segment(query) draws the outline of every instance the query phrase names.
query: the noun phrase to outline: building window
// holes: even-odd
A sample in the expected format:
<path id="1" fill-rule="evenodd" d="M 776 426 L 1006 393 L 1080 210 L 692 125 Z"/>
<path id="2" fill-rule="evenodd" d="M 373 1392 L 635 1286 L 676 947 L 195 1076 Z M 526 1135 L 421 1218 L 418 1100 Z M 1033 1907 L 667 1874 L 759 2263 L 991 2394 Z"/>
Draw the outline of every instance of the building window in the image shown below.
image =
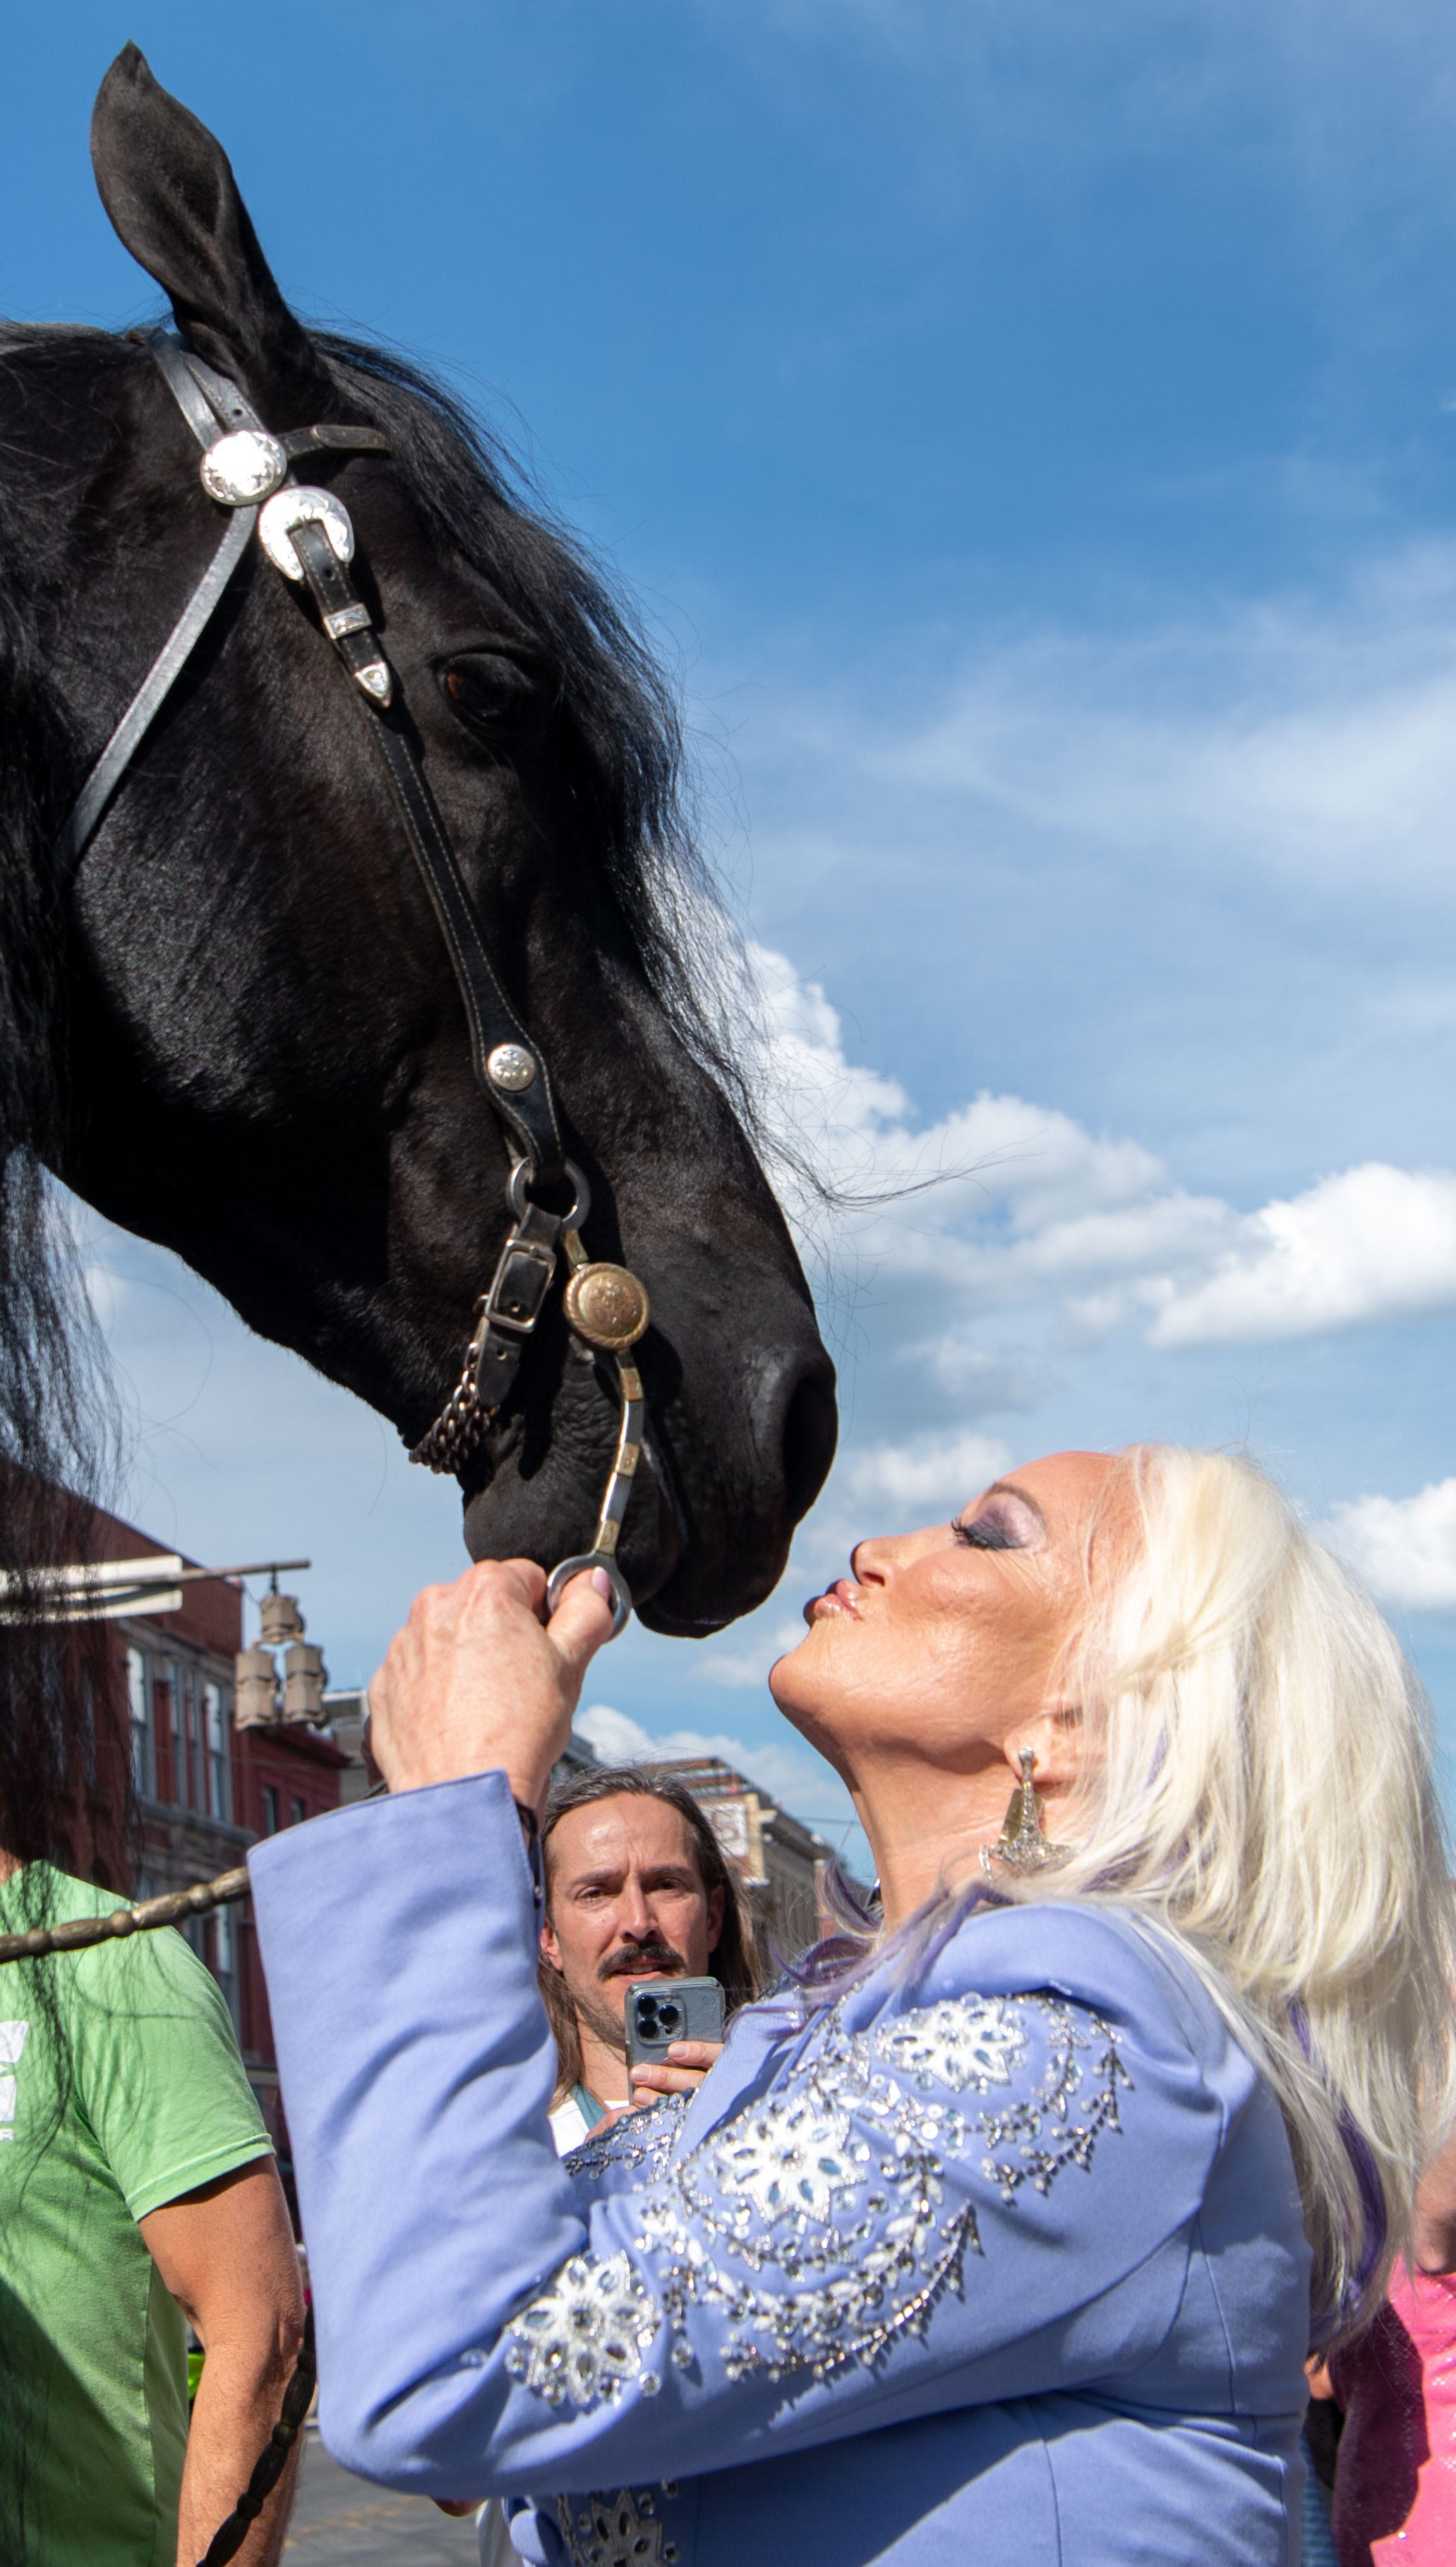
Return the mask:
<path id="1" fill-rule="evenodd" d="M 200 1685 L 201 1720 L 205 1741 L 207 1788 L 205 1807 L 212 1818 L 227 1820 L 231 1814 L 227 1709 L 222 1688 L 216 1681 L 206 1679 Z"/>
<path id="2" fill-rule="evenodd" d="M 85 1784 L 94 1789 L 97 1780 L 98 1742 L 97 1732 L 98 1712 L 95 1681 L 92 1666 L 84 1662 L 79 1673 L 84 1717 L 82 1747 Z"/>
<path id="3" fill-rule="evenodd" d="M 176 1670 L 174 1697 L 177 1741 L 177 1762 L 176 1799 L 185 1808 L 198 1807 L 196 1787 L 195 1699 L 192 1667 L 185 1663 Z"/>
<path id="4" fill-rule="evenodd" d="M 270 1836 L 279 1831 L 279 1798 L 277 1789 L 269 1784 L 262 1787 L 263 1819 L 263 1834 Z"/>
<path id="5" fill-rule="evenodd" d="M 188 1666 L 184 1677 L 186 1716 L 189 1744 L 190 1791 L 191 1805 L 200 1813 L 207 1814 L 210 1810 L 210 1779 L 208 1762 L 204 1686 L 200 1671 Z"/>
<path id="6" fill-rule="evenodd" d="M 157 1798 L 168 1803 L 179 1803 L 184 1799 L 185 1781 L 178 1750 L 180 1746 L 175 1662 L 169 1659 L 152 1661 L 151 1686 L 152 1726 Z"/>
<path id="7" fill-rule="evenodd" d="M 148 1685 L 145 1653 L 134 1644 L 126 1648 L 126 1681 L 130 1720 L 133 1789 L 142 1797 L 153 1797 L 155 1792 L 151 1723 L 148 1716 Z"/>
<path id="8" fill-rule="evenodd" d="M 302 1824 L 306 1820 L 307 1814 L 305 1802 L 301 1796 L 295 1795 L 292 1800 L 292 1819 L 294 1824 Z"/>

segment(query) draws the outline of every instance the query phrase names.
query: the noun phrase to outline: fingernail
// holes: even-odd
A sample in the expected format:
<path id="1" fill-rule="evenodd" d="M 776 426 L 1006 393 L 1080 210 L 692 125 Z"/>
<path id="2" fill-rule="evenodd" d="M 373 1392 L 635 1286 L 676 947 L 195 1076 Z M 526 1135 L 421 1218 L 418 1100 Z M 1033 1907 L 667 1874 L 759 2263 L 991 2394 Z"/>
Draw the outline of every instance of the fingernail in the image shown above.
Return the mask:
<path id="1" fill-rule="evenodd" d="M 614 1599 L 611 1581 L 607 1571 L 599 1567 L 591 1571 L 591 1582 L 595 1591 L 605 1599 L 611 1603 Z"/>

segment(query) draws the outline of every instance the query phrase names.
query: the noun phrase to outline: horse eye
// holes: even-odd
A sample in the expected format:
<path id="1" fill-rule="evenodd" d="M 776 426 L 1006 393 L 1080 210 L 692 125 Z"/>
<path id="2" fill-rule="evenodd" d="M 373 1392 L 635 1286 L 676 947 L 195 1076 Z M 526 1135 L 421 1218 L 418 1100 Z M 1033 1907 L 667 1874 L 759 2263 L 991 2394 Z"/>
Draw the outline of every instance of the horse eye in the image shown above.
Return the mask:
<path id="1" fill-rule="evenodd" d="M 538 693 L 531 673 L 517 661 L 502 654 L 481 652 L 457 657 L 442 670 L 443 685 L 453 711 L 469 727 L 497 733 L 506 725 L 515 725 L 534 709 Z"/>

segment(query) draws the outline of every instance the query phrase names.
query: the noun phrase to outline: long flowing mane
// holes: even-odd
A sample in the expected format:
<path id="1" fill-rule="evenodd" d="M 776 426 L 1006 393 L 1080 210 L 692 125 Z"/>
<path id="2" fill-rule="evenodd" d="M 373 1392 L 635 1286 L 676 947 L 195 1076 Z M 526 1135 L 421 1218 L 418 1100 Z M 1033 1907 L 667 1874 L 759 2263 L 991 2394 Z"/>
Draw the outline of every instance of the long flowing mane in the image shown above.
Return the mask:
<path id="1" fill-rule="evenodd" d="M 393 463 L 429 525 L 443 560 L 454 557 L 488 578 L 541 641 L 560 677 L 561 702 L 580 752 L 571 786 L 592 817 L 593 844 L 649 987 L 691 1054 L 724 1088 L 751 1132 L 756 1124 L 752 1091 L 728 1025 L 742 995 L 741 952 L 692 825 L 693 792 L 675 692 L 612 580 L 554 515 L 525 468 L 437 378 L 392 347 L 321 329 L 308 334 L 326 369 L 348 397 L 347 409 L 386 430 Z M 80 356 L 116 360 L 123 345 L 114 334 L 79 326 L 0 321 L 0 360 L 43 357 L 59 368 Z M 52 491 L 71 477 L 58 460 Z M 30 658 L 30 684 L 38 689 L 42 673 Z"/>
<path id="2" fill-rule="evenodd" d="M 22 1859 L 86 1860 L 117 1886 L 124 1854 L 114 1831 L 91 1843 L 83 1796 L 104 1704 L 104 1653 L 25 1614 L 26 1585 L 37 1569 L 87 1556 L 90 1508 L 111 1490 L 117 1458 L 117 1408 L 75 1242 L 50 1169 L 63 1151 L 71 1106 L 64 1087 L 68 962 L 66 921 L 49 877 L 49 853 L 73 766 L 43 666 L 33 602 L 18 570 L 31 553 L 0 489 L 0 718 L 7 749 L 0 765 L 0 1569 L 9 1573 L 8 1611 L 0 1620 L 0 1845 Z"/>
<path id="3" fill-rule="evenodd" d="M 594 844 L 650 986 L 688 1049 L 732 1092 L 736 1109 L 750 1106 L 733 1052 L 724 1042 L 718 1007 L 717 954 L 723 923 L 715 889 L 689 824 L 681 726 L 675 696 L 624 604 L 602 571 L 549 512 L 507 450 L 431 376 L 392 350 L 331 333 L 314 332 L 313 341 L 355 411 L 389 433 L 393 460 L 424 512 L 443 557 L 455 554 L 488 579 L 540 637 L 560 675 L 561 695 L 580 752 L 571 784 L 592 812 Z"/>

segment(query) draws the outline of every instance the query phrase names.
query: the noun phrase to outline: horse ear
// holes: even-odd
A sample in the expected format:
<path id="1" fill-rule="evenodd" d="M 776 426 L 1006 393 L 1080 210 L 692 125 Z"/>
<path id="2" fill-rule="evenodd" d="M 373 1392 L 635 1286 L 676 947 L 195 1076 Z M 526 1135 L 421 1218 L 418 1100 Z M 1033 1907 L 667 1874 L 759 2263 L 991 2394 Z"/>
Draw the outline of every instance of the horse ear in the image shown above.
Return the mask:
<path id="1" fill-rule="evenodd" d="M 319 391 L 321 371 L 307 335 L 286 304 L 262 252 L 225 152 L 207 129 L 156 82 L 137 46 L 128 43 L 110 67 L 97 97 L 91 129 L 91 155 L 102 200 L 121 241 L 168 295 L 178 327 L 201 358 L 248 389 L 267 423 L 292 427 Z"/>

